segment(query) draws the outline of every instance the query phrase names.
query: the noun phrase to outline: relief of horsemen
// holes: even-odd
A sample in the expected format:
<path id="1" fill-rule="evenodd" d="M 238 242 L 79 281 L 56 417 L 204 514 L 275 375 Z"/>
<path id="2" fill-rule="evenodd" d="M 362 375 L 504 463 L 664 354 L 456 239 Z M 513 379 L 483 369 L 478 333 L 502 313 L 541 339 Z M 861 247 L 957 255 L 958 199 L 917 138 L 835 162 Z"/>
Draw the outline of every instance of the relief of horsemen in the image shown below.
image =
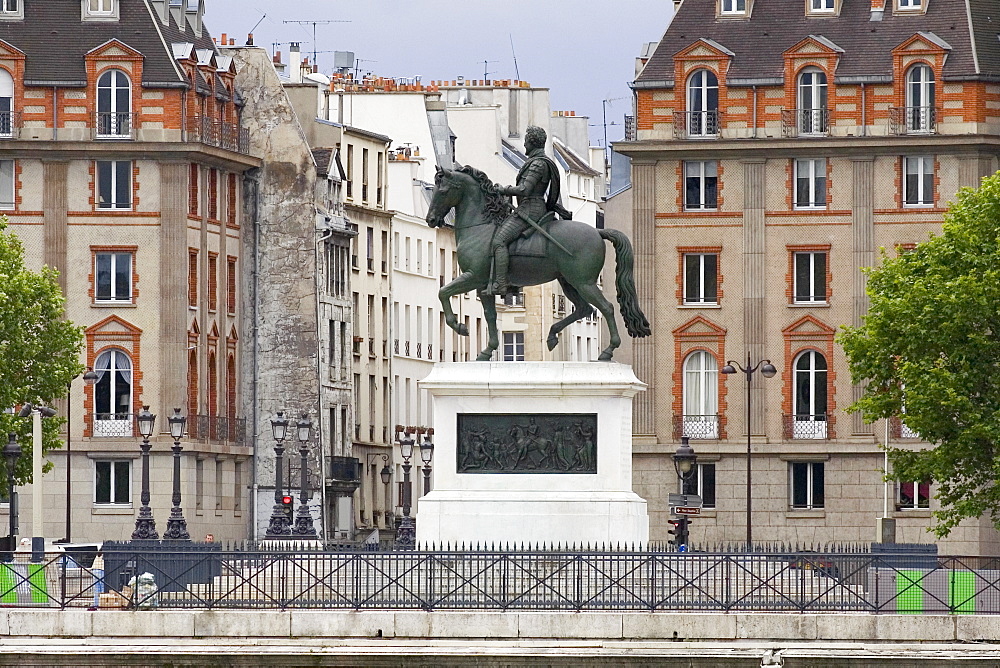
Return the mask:
<path id="1" fill-rule="evenodd" d="M 596 448 L 597 418 L 595 414 L 522 414 L 514 415 L 492 414 L 463 414 L 458 416 L 457 461 L 457 473 L 596 473 Z"/>

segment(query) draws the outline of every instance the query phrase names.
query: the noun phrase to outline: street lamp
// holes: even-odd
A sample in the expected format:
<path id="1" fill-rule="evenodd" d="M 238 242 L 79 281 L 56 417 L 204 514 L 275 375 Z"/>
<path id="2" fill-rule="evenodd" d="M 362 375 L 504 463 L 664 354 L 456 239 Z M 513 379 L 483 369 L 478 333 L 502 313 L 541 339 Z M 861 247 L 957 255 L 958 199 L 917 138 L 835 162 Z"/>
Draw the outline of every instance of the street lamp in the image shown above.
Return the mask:
<path id="1" fill-rule="evenodd" d="M 63 542 L 67 543 L 71 542 L 72 478 L 71 431 L 73 426 L 71 417 L 72 409 L 72 380 L 67 385 L 67 416 L 66 439 L 66 484 L 65 535 Z M 87 371 L 83 375 L 83 380 L 87 386 L 93 386 L 100 377 L 91 367 L 87 367 Z M 75 380 L 77 376 L 72 379 Z"/>
<path id="2" fill-rule="evenodd" d="M 410 434 L 411 427 L 404 428 L 400 425 L 396 425 L 396 440 L 400 447 L 400 451 L 404 461 L 402 466 L 404 474 L 402 499 L 403 513 L 396 536 L 396 545 L 401 549 L 407 550 L 415 548 L 415 521 L 410 515 L 412 499 L 412 490 L 410 478 L 410 458 L 412 457 L 415 440 Z"/>
<path id="3" fill-rule="evenodd" d="M 173 468 L 172 507 L 163 539 L 191 541 L 181 506 L 180 470 L 181 466 L 181 453 L 182 449 L 180 441 L 185 431 L 186 417 L 180 414 L 180 408 L 174 408 L 174 413 L 168 419 L 170 431 L 173 441 Z"/>
<path id="4" fill-rule="evenodd" d="M 751 459 L 751 383 L 753 374 L 759 370 L 765 378 L 770 378 L 776 375 L 777 371 L 769 359 L 760 360 L 756 365 L 751 365 L 751 359 L 748 351 L 745 367 L 734 361 L 729 361 L 720 371 L 724 374 L 734 374 L 738 371 L 745 374 L 746 381 L 745 388 L 746 418 L 747 449 L 746 462 L 747 473 L 746 484 L 746 536 L 747 550 L 751 550 L 752 542 L 752 497 L 751 474 L 752 470 Z"/>
<path id="5" fill-rule="evenodd" d="M 424 464 L 422 469 L 424 477 L 423 496 L 430 492 L 430 487 L 431 464 L 433 456 L 434 444 L 430 441 L 433 434 L 433 428 L 427 428 L 426 436 L 419 445 L 421 458 Z"/>
<path id="6" fill-rule="evenodd" d="M 298 438 L 300 445 L 300 494 L 299 507 L 296 514 L 294 527 L 292 533 L 303 539 L 318 540 L 318 538 L 312 516 L 308 506 L 307 490 L 309 445 L 311 438 L 312 423 L 307 413 L 303 412 L 296 425 Z"/>
<path id="7" fill-rule="evenodd" d="M 679 493 L 683 495 L 685 483 L 693 477 L 696 471 L 697 456 L 689 443 L 689 437 L 681 437 L 681 444 L 672 456 L 674 466 L 680 482 Z M 688 542 L 689 524 L 689 519 L 687 515 L 681 515 L 680 520 L 670 520 L 676 528 L 676 545 L 680 551 L 686 551 Z"/>
<path id="8" fill-rule="evenodd" d="M 384 486 L 389 486 L 393 472 L 389 466 L 389 458 L 388 454 L 382 453 L 369 453 L 367 460 L 368 467 L 373 466 L 375 460 L 379 458 L 383 459 L 383 466 L 379 473 L 379 476 Z M 389 490 L 385 490 L 384 496 L 386 507 L 384 515 L 387 527 L 389 526 L 391 517 L 391 497 Z M 373 507 L 375 502 L 373 490 Z"/>
<path id="9" fill-rule="evenodd" d="M 16 537 L 18 530 L 18 505 L 15 491 L 15 483 L 14 468 L 22 452 L 15 433 L 9 433 L 9 439 L 2 452 L 6 464 L 8 489 L 9 533 L 8 540 L 9 560 L 13 560 L 13 553 L 16 548 Z"/>
<path id="10" fill-rule="evenodd" d="M 155 520 L 150 509 L 149 470 L 149 457 L 150 445 L 149 440 L 153 433 L 156 416 L 150 412 L 148 406 L 143 406 L 137 417 L 138 427 L 142 440 L 141 449 L 142 471 L 141 504 L 134 531 L 131 536 L 131 540 L 158 540 L 159 536 L 155 527 Z"/>
<path id="11" fill-rule="evenodd" d="M 41 417 L 51 417 L 56 415 L 56 411 L 49 407 L 25 404 L 18 413 L 18 417 L 32 417 L 32 562 L 41 562 L 44 557 L 44 537 L 43 526 L 44 516 L 42 486 L 43 466 L 42 424 Z"/>
<path id="12" fill-rule="evenodd" d="M 275 456 L 275 503 L 265 538 L 272 539 L 288 538 L 291 534 L 290 517 L 286 514 L 283 502 L 282 471 L 284 447 L 283 442 L 286 438 L 289 421 L 284 415 L 284 411 L 278 411 L 276 417 L 271 420 L 272 431 L 276 444 L 274 448 Z"/>

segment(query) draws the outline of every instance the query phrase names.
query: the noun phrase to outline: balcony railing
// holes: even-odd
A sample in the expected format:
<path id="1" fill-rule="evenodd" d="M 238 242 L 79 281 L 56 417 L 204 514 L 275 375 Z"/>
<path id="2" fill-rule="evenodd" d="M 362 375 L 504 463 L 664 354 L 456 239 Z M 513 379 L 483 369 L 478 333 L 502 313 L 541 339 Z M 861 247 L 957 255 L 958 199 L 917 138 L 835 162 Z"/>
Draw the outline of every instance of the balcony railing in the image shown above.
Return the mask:
<path id="1" fill-rule="evenodd" d="M 822 414 L 810 415 L 806 414 L 784 415 L 785 427 L 785 439 L 826 439 L 828 436 L 828 414 Z"/>
<path id="2" fill-rule="evenodd" d="M 893 107 L 889 109 L 889 132 L 894 135 L 919 134 L 930 134 L 936 132 L 936 123 L 937 111 L 935 107 L 924 106 L 922 107 Z"/>
<path id="3" fill-rule="evenodd" d="M 674 429 L 675 441 L 682 437 L 687 437 L 693 439 L 708 439 L 713 440 L 719 438 L 719 420 L 718 415 L 676 415 L 674 418 Z"/>
<path id="4" fill-rule="evenodd" d="M 137 435 L 135 415 L 130 413 L 94 413 L 92 417 L 92 437 L 97 438 L 131 438 Z"/>
<path id="5" fill-rule="evenodd" d="M 125 139 L 130 140 L 135 139 L 135 129 L 137 114 L 133 112 L 95 112 L 95 139 Z"/>
<path id="6" fill-rule="evenodd" d="M 809 136 L 824 136 L 829 132 L 830 110 L 826 108 L 817 108 L 813 109 L 782 109 L 782 131 L 784 137 Z"/>
<path id="7" fill-rule="evenodd" d="M 208 415 L 189 415 L 187 422 L 188 437 L 192 440 L 229 442 L 238 445 L 243 445 L 245 441 L 245 419 Z"/>
<path id="8" fill-rule="evenodd" d="M 891 434 L 894 439 L 919 439 L 920 435 L 915 431 L 906 426 L 899 417 L 890 418 L 890 430 Z"/>
<path id="9" fill-rule="evenodd" d="M 5 139 L 17 139 L 20 133 L 21 123 L 21 113 L 14 111 L 0 111 L 0 140 Z"/>
<path id="10" fill-rule="evenodd" d="M 235 124 L 223 122 L 217 119 L 202 115 L 195 115 L 189 119 L 187 131 L 189 140 L 196 141 L 209 145 L 245 154 L 249 153 L 249 131 Z"/>
<path id="11" fill-rule="evenodd" d="M 707 111 L 680 111 L 674 112 L 674 134 L 675 138 L 697 139 L 718 138 L 720 131 L 720 114 L 718 110 L 711 110 Z"/>

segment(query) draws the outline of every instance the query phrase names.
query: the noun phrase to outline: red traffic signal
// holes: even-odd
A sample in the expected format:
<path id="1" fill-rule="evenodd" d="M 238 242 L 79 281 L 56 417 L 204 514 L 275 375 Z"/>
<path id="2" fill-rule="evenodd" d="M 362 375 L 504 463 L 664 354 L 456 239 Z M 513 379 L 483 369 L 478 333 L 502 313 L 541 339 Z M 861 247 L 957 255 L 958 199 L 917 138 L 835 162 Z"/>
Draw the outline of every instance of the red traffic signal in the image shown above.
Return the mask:
<path id="1" fill-rule="evenodd" d="M 282 510 L 286 516 L 291 517 L 293 509 L 293 497 L 290 495 L 285 495 L 281 497 L 280 503 Z"/>
<path id="2" fill-rule="evenodd" d="M 286 495 L 282 497 L 281 501 L 282 505 L 291 505 L 293 502 L 293 497 L 288 495 Z"/>

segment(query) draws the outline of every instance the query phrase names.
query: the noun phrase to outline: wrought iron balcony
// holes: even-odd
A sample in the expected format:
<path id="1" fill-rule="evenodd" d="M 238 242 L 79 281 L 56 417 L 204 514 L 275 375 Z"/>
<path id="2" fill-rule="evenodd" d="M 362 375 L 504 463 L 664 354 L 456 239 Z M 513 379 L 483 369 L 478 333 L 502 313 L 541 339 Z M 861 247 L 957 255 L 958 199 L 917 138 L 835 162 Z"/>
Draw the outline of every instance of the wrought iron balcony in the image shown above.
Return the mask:
<path id="1" fill-rule="evenodd" d="M 894 135 L 919 134 L 931 134 L 936 132 L 936 123 L 937 111 L 934 107 L 926 106 L 918 107 L 893 107 L 889 109 L 889 132 Z"/>
<path id="2" fill-rule="evenodd" d="M 138 435 L 136 427 L 135 415 L 130 413 L 93 413 L 92 418 L 92 427 L 91 434 L 93 438 L 131 438 Z"/>
<path id="3" fill-rule="evenodd" d="M 95 139 L 135 140 L 135 130 L 137 114 L 133 112 L 95 112 Z"/>
<path id="4" fill-rule="evenodd" d="M 706 439 L 713 440 L 719 438 L 719 415 L 674 415 L 674 435 L 676 441 L 685 436 L 692 439 Z"/>
<path id="5" fill-rule="evenodd" d="M 0 140 L 5 139 L 18 139 L 21 127 L 21 113 L 14 111 L 0 111 Z"/>
<path id="6" fill-rule="evenodd" d="M 795 415 L 784 415 L 785 439 L 826 439 L 828 435 L 828 414 L 793 414 Z"/>
<path id="7" fill-rule="evenodd" d="M 721 116 L 718 110 L 708 111 L 674 111 L 674 134 L 675 138 L 698 139 L 713 139 L 719 137 L 721 126 Z"/>
<path id="8" fill-rule="evenodd" d="M 217 119 L 202 115 L 194 115 L 189 119 L 187 130 L 189 140 L 196 141 L 209 145 L 245 154 L 249 154 L 249 131 L 235 124 L 223 122 Z"/>
<path id="9" fill-rule="evenodd" d="M 189 415 L 187 423 L 188 437 L 193 440 L 227 442 L 242 446 L 245 442 L 245 418 L 233 418 L 211 415 Z"/>
<path id="10" fill-rule="evenodd" d="M 812 109 L 782 109 L 782 131 L 784 137 L 825 136 L 829 133 L 830 112 L 829 108 L 816 108 Z"/>
<path id="11" fill-rule="evenodd" d="M 905 425 L 899 417 L 894 417 L 890 419 L 890 433 L 893 439 L 919 439 L 920 435 L 915 431 Z"/>
<path id="12" fill-rule="evenodd" d="M 361 484 L 361 462 L 357 457 L 331 456 L 328 460 L 328 472 L 326 484 L 328 490 L 339 496 L 346 496 L 352 494 Z"/>

